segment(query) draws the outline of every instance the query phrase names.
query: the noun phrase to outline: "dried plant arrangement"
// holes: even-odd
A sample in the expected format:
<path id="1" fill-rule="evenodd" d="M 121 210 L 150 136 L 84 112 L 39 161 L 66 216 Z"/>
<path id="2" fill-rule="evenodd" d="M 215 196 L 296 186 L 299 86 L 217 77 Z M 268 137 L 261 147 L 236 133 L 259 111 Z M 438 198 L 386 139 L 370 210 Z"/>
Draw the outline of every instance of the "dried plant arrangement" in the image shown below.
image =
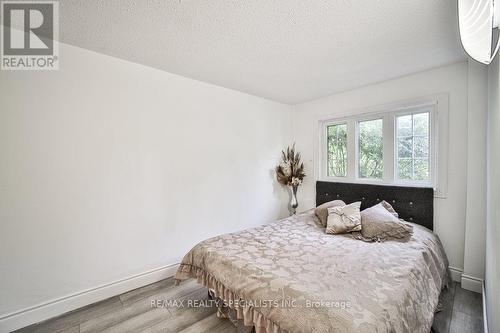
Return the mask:
<path id="1" fill-rule="evenodd" d="M 276 168 L 277 179 L 280 184 L 288 186 L 296 187 L 300 185 L 306 175 L 304 172 L 304 165 L 301 161 L 301 157 L 299 153 L 295 151 L 295 144 L 293 144 L 292 147 L 287 147 L 286 152 L 282 150 L 282 160 Z"/>

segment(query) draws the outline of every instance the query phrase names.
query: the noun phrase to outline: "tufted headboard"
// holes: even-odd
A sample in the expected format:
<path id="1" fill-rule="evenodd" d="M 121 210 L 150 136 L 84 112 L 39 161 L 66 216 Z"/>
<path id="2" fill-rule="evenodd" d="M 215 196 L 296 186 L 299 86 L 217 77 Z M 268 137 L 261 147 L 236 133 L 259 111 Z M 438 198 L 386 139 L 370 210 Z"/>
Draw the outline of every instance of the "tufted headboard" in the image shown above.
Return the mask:
<path id="1" fill-rule="evenodd" d="M 318 181 L 316 183 L 316 206 L 329 201 L 340 199 L 348 204 L 357 201 L 361 201 L 361 210 L 372 206 L 384 200 L 390 203 L 398 213 L 400 218 L 426 227 L 433 230 L 433 208 L 434 192 L 432 188 L 393 186 L 346 183 Z"/>

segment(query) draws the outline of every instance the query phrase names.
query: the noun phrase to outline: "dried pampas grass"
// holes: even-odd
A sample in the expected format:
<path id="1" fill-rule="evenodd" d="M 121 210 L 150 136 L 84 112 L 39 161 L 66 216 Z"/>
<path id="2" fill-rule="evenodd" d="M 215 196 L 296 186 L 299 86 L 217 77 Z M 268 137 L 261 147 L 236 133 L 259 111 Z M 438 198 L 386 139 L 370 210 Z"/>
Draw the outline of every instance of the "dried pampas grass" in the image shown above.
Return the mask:
<path id="1" fill-rule="evenodd" d="M 292 147 L 287 147 L 286 152 L 282 150 L 282 160 L 276 168 L 276 173 L 278 182 L 283 185 L 292 186 L 299 186 L 303 180 L 306 175 L 304 172 L 304 164 L 300 160 L 300 153 L 295 152 L 295 144 L 293 144 Z"/>

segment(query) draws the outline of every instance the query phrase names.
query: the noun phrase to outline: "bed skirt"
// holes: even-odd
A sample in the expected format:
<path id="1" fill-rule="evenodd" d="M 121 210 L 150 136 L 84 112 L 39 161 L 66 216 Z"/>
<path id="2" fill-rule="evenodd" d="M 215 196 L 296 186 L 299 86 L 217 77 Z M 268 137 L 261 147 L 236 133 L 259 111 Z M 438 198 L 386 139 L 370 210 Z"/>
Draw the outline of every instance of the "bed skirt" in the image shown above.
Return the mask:
<path id="1" fill-rule="evenodd" d="M 221 282 L 217 281 L 214 277 L 202 269 L 188 264 L 181 264 L 175 276 L 177 285 L 182 281 L 191 278 L 196 278 L 198 283 L 209 289 L 210 296 L 223 302 L 216 302 L 218 310 L 217 315 L 221 318 L 226 318 L 232 321 L 235 326 L 239 329 L 239 332 L 252 332 L 254 327 L 256 333 L 287 333 L 287 331 L 282 329 L 275 323 L 267 318 L 255 308 L 251 306 L 230 306 L 227 304 L 238 304 L 240 300 L 245 300 L 238 295 L 224 286 Z"/>

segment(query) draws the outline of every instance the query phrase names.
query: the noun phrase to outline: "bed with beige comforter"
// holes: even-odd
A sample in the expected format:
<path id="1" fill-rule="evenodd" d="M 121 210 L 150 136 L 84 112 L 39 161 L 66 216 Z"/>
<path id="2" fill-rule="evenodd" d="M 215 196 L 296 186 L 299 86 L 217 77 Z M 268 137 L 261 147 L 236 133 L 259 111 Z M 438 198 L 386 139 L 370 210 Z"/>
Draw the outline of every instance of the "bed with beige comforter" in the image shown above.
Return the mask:
<path id="1" fill-rule="evenodd" d="M 181 280 L 193 277 L 210 289 L 231 308 L 236 311 L 238 318 L 244 325 L 255 326 L 257 332 L 408 332 L 414 333 L 430 331 L 441 290 L 447 282 L 447 259 L 438 237 L 427 229 L 415 224 L 412 238 L 408 241 L 365 242 L 350 235 L 331 235 L 326 233 L 312 210 L 307 212 L 255 228 L 212 238 L 199 243 L 184 257 L 175 278 Z"/>

